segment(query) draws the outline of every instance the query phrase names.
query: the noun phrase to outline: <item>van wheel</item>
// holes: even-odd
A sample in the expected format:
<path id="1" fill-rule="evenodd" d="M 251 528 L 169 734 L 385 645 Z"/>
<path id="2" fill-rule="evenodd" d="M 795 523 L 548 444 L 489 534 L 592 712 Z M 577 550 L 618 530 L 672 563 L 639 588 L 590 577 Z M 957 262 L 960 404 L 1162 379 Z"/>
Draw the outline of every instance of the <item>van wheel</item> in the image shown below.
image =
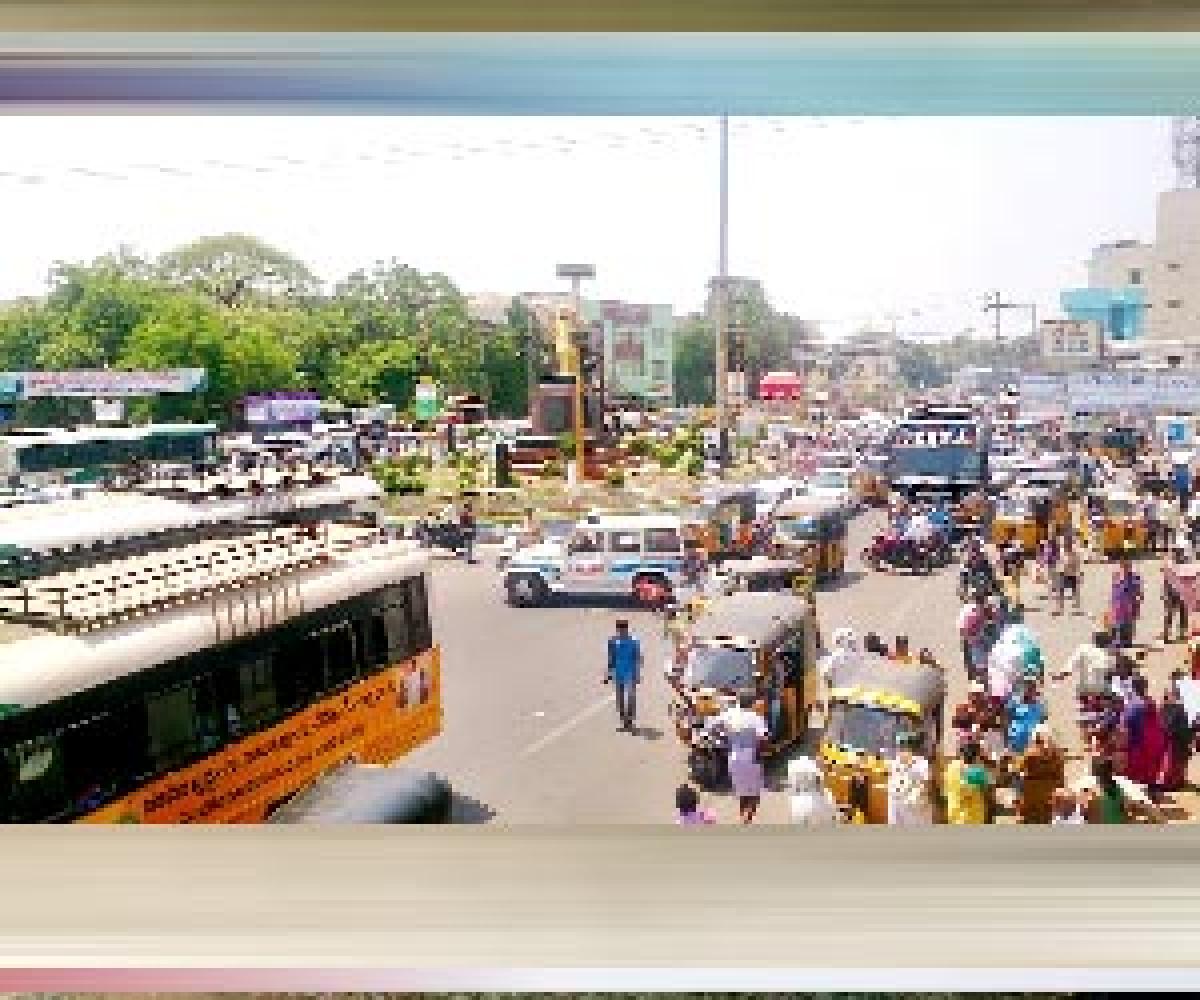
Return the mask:
<path id="1" fill-rule="evenodd" d="M 549 595 L 548 587 L 540 576 L 533 574 L 522 574 L 508 578 L 505 585 L 509 603 L 513 606 L 520 607 L 533 607 L 547 603 Z"/>
<path id="2" fill-rule="evenodd" d="M 643 575 L 635 578 L 632 586 L 634 599 L 643 607 L 654 609 L 662 607 L 671 597 L 671 588 L 669 583 L 665 578 L 655 575 Z"/>

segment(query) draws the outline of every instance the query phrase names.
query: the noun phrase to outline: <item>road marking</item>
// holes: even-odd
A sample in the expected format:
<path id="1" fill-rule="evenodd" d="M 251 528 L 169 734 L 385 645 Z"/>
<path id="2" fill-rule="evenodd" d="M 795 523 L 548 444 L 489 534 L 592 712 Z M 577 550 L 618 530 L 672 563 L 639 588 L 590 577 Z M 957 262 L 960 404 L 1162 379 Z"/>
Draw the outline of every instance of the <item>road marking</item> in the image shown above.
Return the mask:
<path id="1" fill-rule="evenodd" d="M 529 757 L 539 752 L 605 708 L 612 708 L 612 696 L 605 696 L 592 703 L 524 749 L 521 753 L 521 757 Z"/>

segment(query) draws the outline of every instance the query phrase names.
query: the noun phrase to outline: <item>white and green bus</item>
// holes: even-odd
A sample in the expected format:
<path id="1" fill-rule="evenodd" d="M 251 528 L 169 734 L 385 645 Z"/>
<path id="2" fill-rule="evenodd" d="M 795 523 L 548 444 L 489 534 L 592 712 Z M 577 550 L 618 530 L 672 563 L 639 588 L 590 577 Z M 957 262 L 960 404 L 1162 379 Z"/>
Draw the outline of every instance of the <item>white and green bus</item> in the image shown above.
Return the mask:
<path id="1" fill-rule="evenodd" d="M 0 477 L 7 486 L 38 486 L 95 481 L 116 470 L 137 463 L 193 463 L 212 460 L 215 456 L 218 431 L 215 424 L 180 424 L 149 424 L 140 426 L 67 429 L 45 428 L 12 429 L 0 435 Z"/>

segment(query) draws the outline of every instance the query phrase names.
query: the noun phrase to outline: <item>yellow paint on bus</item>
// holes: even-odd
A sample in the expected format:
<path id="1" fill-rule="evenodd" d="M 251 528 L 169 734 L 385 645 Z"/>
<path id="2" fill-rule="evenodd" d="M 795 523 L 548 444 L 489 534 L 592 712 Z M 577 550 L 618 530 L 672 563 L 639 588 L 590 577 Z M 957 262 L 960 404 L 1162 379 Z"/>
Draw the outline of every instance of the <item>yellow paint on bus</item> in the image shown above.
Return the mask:
<path id="1" fill-rule="evenodd" d="M 440 734 L 442 721 L 439 648 L 435 648 L 353 684 L 343 691 L 315 703 L 274 726 L 254 734 L 172 774 L 165 776 L 83 818 L 80 822 L 178 824 L 259 823 L 266 820 L 269 810 L 338 764 L 352 757 L 365 763 L 388 764 Z"/>

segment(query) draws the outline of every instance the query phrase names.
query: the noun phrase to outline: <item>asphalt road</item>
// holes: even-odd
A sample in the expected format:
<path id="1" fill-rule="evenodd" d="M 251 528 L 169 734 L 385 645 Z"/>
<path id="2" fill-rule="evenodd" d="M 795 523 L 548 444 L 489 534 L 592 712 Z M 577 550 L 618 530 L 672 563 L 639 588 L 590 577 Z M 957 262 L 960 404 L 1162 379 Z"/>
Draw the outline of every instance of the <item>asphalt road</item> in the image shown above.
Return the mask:
<path id="1" fill-rule="evenodd" d="M 438 561 L 434 576 L 434 623 L 443 652 L 444 733 L 439 739 L 406 759 L 406 765 L 436 770 L 448 777 L 461 797 L 458 819 L 469 822 L 575 824 L 672 822 L 674 789 L 685 776 L 684 753 L 667 718 L 670 690 L 661 674 L 668 650 L 659 618 L 619 604 L 515 609 L 505 605 L 498 572 L 491 566 Z M 823 635 L 844 624 L 891 639 L 907 633 L 914 651 L 927 646 L 947 667 L 950 707 L 966 698 L 957 633 L 957 570 L 952 566 L 927 577 L 864 570 L 857 554 L 883 519 L 875 512 L 860 516 L 850 528 L 850 561 L 842 582 L 819 593 L 817 603 Z M 1039 636 L 1051 674 L 1090 633 L 1104 605 L 1112 566 L 1096 563 L 1084 567 L 1084 612 L 1052 617 L 1040 586 L 1026 584 L 1027 622 Z M 611 689 L 603 684 L 605 642 L 617 617 L 627 617 L 642 642 L 648 664 L 640 691 L 636 734 L 620 732 Z M 1068 747 L 1077 746 L 1073 686 L 1049 684 L 1047 695 L 1052 725 Z M 1155 639 L 1160 625 L 1160 562 L 1147 558 L 1139 564 L 1147 589 L 1145 638 Z M 1170 668 L 1182 664 L 1182 646 L 1150 648 L 1146 669 L 1156 693 L 1164 686 Z M 761 822 L 786 822 L 786 797 L 777 787 L 764 797 Z M 737 808 L 727 795 L 705 797 L 722 821 L 734 821 Z M 1087 766 L 1080 755 L 1071 761 L 1073 771 Z"/>

